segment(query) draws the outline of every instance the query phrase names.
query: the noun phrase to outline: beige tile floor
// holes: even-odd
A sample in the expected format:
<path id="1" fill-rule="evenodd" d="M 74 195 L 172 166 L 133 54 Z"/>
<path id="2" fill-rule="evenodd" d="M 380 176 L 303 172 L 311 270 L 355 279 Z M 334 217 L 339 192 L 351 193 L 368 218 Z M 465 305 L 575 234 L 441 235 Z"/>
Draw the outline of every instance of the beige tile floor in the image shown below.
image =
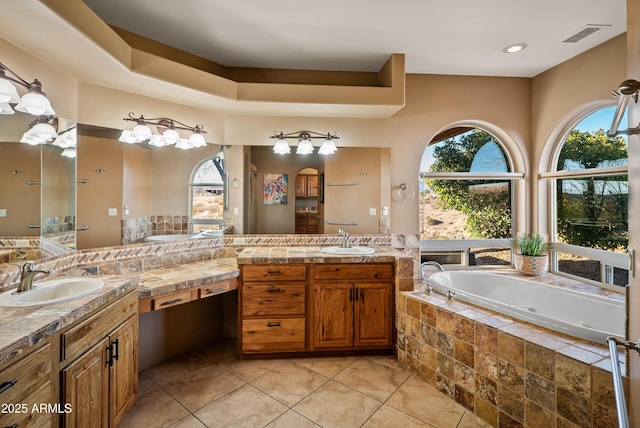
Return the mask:
<path id="1" fill-rule="evenodd" d="M 474 415 L 423 381 L 419 376 L 399 367 L 392 356 L 301 358 L 266 360 L 238 360 L 231 345 L 225 344 L 204 348 L 150 368 L 140 373 L 138 401 L 121 424 L 120 428 L 193 427 L 266 427 L 270 428 L 343 427 L 389 428 L 398 427 L 441 427 L 472 428 L 488 426 Z"/>

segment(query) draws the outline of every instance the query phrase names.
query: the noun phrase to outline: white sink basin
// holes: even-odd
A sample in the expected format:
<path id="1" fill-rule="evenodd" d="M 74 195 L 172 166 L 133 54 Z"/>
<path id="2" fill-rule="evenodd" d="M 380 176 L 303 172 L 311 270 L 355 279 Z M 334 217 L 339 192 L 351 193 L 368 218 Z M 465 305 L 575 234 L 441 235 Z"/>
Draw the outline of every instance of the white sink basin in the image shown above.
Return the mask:
<path id="1" fill-rule="evenodd" d="M 324 253 L 338 255 L 367 255 L 375 253 L 375 249 L 370 247 L 354 246 L 346 248 L 337 246 L 330 247 L 324 247 L 320 250 Z"/>
<path id="2" fill-rule="evenodd" d="M 13 290 L 0 294 L 0 307 L 6 307 L 19 308 L 50 305 L 68 301 L 96 292 L 104 287 L 104 283 L 101 279 L 93 278 L 78 277 L 76 278 L 63 278 L 38 282 L 34 283 L 34 289 L 29 291 L 18 294 L 12 294 Z"/>

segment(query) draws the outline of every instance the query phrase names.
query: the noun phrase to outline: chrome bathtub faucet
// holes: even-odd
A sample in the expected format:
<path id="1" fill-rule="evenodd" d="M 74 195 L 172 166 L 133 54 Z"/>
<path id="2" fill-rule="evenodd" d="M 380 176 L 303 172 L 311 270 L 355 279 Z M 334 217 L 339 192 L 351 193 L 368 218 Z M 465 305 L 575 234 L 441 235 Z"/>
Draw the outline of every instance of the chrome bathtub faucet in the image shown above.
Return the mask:
<path id="1" fill-rule="evenodd" d="M 20 283 L 15 293 L 21 293 L 33 289 L 33 285 L 34 277 L 38 274 L 50 274 L 52 271 L 49 269 L 35 270 L 33 269 L 34 265 L 33 262 L 25 262 L 21 268 Z"/>
<path id="2" fill-rule="evenodd" d="M 442 265 L 437 262 L 433 261 L 425 261 L 427 262 L 423 262 L 420 266 L 420 280 L 423 281 L 424 279 L 424 267 L 428 266 L 432 266 L 436 268 L 439 272 L 444 272 L 444 267 L 443 269 Z"/>
<path id="3" fill-rule="evenodd" d="M 447 293 L 447 300 L 451 301 L 452 299 L 453 301 L 453 295 L 457 294 L 454 292 L 456 291 L 448 290 Z"/>

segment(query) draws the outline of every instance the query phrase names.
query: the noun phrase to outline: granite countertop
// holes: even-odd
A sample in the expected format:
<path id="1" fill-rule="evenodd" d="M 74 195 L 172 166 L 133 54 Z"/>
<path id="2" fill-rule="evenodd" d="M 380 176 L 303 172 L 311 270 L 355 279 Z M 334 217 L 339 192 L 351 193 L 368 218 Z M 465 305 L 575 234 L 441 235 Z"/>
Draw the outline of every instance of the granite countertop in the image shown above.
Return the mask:
<path id="1" fill-rule="evenodd" d="M 103 289 L 94 293 L 68 302 L 47 306 L 15 309 L 3 308 L 0 312 L 0 364 L 4 364 L 10 359 L 21 354 L 29 347 L 38 343 L 75 322 L 86 315 L 96 312 L 138 286 L 140 276 L 134 275 L 124 275 L 120 276 L 95 276 L 105 282 Z"/>
<path id="2" fill-rule="evenodd" d="M 239 276 L 239 272 L 235 258 L 220 258 L 175 266 L 145 271 L 139 273 L 140 279 L 140 284 L 138 288 L 138 298 L 144 298 L 157 296 L 179 290 L 201 286 L 209 283 Z"/>
<path id="3" fill-rule="evenodd" d="M 321 247 L 315 246 L 281 247 L 272 247 L 264 246 L 262 247 L 250 247 L 243 249 L 237 257 L 237 264 L 276 264 L 299 263 L 375 263 L 392 262 L 399 258 L 409 258 L 411 257 L 399 250 L 391 247 L 375 247 L 375 253 L 368 255 L 339 255 L 323 253 Z"/>

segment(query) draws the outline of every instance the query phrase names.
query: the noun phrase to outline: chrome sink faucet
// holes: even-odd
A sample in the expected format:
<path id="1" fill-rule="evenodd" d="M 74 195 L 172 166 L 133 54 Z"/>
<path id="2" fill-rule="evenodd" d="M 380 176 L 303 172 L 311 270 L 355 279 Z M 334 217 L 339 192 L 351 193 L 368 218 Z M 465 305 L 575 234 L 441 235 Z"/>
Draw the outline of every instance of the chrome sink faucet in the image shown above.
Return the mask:
<path id="1" fill-rule="evenodd" d="M 341 245 L 342 248 L 350 248 L 351 246 L 350 242 L 349 241 L 349 234 L 341 228 L 338 229 L 338 234 L 342 236 L 343 240 L 342 244 Z"/>
<path id="2" fill-rule="evenodd" d="M 19 293 L 33 289 L 33 285 L 34 277 L 38 274 L 50 274 L 52 271 L 49 269 L 35 270 L 33 269 L 34 265 L 33 262 L 25 262 L 21 268 L 20 283 L 15 293 Z"/>
<path id="3" fill-rule="evenodd" d="M 343 241 L 341 245 L 342 248 L 350 248 L 351 246 L 351 244 L 349 242 L 349 236 L 348 232 L 344 231 L 341 229 L 340 228 L 339 233 L 343 239 Z"/>

